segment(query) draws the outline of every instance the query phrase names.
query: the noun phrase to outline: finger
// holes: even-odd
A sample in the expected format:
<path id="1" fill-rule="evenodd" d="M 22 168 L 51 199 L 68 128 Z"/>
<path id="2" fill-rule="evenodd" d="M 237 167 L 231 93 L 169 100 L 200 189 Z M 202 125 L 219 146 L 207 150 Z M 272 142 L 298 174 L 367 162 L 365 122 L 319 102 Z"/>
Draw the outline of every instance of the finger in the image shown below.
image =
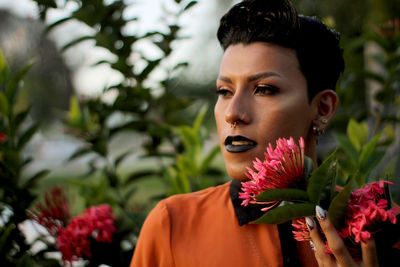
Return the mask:
<path id="1" fill-rule="evenodd" d="M 365 267 L 375 267 L 379 265 L 378 262 L 378 260 L 376 248 L 376 244 L 373 238 L 371 238 L 365 242 L 361 242 L 362 256 L 363 262 Z"/>
<path id="2" fill-rule="evenodd" d="M 320 207 L 321 206 L 316 206 L 316 212 L 318 221 L 325 236 L 327 240 L 329 247 L 333 254 L 338 264 L 343 267 L 354 266 L 355 264 L 342 239 L 337 232 L 336 229 L 327 216 L 327 212 Z"/>
<path id="3" fill-rule="evenodd" d="M 315 256 L 319 266 L 332 266 L 335 262 L 334 258 L 330 255 L 324 252 L 325 250 L 325 244 L 316 226 L 316 224 L 314 220 L 310 217 L 306 217 L 306 223 L 309 230 L 311 239 L 310 244 L 311 247 L 315 253 Z"/>

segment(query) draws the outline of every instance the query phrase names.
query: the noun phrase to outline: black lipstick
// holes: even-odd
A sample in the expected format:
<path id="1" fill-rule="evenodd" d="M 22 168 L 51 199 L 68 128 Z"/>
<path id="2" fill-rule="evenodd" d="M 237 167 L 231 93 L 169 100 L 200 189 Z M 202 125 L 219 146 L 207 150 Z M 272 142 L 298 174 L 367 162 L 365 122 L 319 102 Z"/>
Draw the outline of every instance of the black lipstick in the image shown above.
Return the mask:
<path id="1" fill-rule="evenodd" d="M 257 146 L 257 142 L 255 142 L 255 141 L 242 136 L 228 136 L 225 140 L 225 148 L 228 152 L 235 153 L 239 153 L 247 151 Z"/>

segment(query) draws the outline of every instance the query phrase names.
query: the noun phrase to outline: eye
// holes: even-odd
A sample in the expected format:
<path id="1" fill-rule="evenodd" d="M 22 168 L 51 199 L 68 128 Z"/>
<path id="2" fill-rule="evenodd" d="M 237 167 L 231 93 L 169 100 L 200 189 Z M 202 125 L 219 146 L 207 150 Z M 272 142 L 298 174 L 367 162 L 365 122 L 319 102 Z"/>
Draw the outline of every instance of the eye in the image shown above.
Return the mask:
<path id="1" fill-rule="evenodd" d="M 278 92 L 278 88 L 274 86 L 268 85 L 256 85 L 254 93 L 255 95 L 259 95 L 263 96 L 268 95 L 273 95 L 277 93 Z"/>
<path id="2" fill-rule="evenodd" d="M 223 87 L 218 87 L 220 88 L 217 88 L 216 92 L 219 96 L 224 97 L 226 97 L 232 94 L 233 93 L 229 90 Z"/>

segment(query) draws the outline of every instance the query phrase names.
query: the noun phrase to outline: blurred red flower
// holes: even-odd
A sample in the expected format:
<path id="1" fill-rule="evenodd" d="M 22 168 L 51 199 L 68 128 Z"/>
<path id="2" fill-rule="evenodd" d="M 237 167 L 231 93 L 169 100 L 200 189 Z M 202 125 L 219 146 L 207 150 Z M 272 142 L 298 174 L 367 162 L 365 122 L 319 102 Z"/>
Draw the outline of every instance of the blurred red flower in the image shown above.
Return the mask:
<path id="1" fill-rule="evenodd" d="M 82 214 L 73 218 L 68 226 L 61 231 L 57 239 L 57 244 L 58 248 L 62 254 L 62 259 L 67 262 L 71 262 L 85 257 L 90 258 L 92 256 L 90 251 L 91 243 L 94 240 L 98 242 L 112 242 L 112 236 L 116 230 L 114 223 L 116 219 L 112 214 L 113 210 L 108 204 L 102 204 L 102 205 L 90 207 Z"/>
<path id="2" fill-rule="evenodd" d="M 30 212 L 29 217 L 39 223 L 46 228 L 50 235 L 57 237 L 59 233 L 68 223 L 70 219 L 70 212 L 68 203 L 67 198 L 62 187 L 54 187 L 53 189 L 46 191 L 45 196 L 44 203 L 39 202 L 36 206 L 36 210 Z"/>
<path id="3" fill-rule="evenodd" d="M 7 136 L 7 135 L 0 131 L 0 142 L 4 142 L 8 139 Z"/>

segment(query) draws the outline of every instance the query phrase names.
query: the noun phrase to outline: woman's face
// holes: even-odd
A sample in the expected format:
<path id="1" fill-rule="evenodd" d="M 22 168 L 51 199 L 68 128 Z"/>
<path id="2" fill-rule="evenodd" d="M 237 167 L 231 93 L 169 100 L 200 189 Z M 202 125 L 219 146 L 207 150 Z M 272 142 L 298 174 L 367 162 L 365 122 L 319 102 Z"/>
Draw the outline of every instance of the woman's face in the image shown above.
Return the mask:
<path id="1" fill-rule="evenodd" d="M 295 51 L 281 46 L 259 42 L 246 45 L 240 44 L 228 46 L 223 56 L 217 81 L 217 87 L 218 99 L 214 109 L 220 144 L 226 167 L 229 176 L 238 180 L 246 180 L 245 172 L 247 166 L 252 167 L 252 161 L 257 157 L 263 160 L 265 148 L 270 141 L 275 146 L 275 140 L 281 137 L 287 138 L 291 136 L 297 140 L 302 136 L 305 140 L 307 145 L 312 139 L 311 123 L 316 114 L 316 109 L 308 100 L 306 79 L 302 73 Z"/>

